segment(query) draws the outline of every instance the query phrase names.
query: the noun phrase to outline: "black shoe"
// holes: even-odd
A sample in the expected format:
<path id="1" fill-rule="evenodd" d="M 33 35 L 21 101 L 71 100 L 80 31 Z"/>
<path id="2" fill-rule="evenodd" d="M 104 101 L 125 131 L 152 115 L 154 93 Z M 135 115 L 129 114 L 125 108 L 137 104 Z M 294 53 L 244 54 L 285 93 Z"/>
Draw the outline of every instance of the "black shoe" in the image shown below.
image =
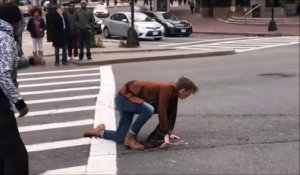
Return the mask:
<path id="1" fill-rule="evenodd" d="M 90 61 L 93 59 L 90 57 L 88 58 L 86 59 Z"/>
<path id="2" fill-rule="evenodd" d="M 55 66 L 59 66 L 59 63 L 56 62 L 54 65 Z"/>
<path id="3" fill-rule="evenodd" d="M 66 62 L 61 63 L 64 65 L 68 65 L 68 64 L 67 60 Z"/>
<path id="4" fill-rule="evenodd" d="M 82 60 L 84 56 L 83 52 L 82 54 L 81 52 L 79 55 L 79 60 Z"/>

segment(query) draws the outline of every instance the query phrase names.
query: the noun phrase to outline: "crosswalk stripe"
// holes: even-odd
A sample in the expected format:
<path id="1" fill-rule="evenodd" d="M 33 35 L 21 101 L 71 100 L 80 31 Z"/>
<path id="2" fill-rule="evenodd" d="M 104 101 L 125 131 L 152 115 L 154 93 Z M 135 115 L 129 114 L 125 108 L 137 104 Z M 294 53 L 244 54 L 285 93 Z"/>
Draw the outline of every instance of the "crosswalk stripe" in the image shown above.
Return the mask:
<path id="1" fill-rule="evenodd" d="M 49 115 L 65 113 L 69 113 L 83 111 L 95 110 L 95 106 L 85 106 L 81 107 L 66 108 L 60 109 L 55 109 L 39 111 L 30 112 L 25 116 L 28 117 L 36 116 Z"/>
<path id="2" fill-rule="evenodd" d="M 91 90 L 99 89 L 101 87 L 99 86 L 88 86 L 90 87 L 86 87 L 72 88 L 57 89 L 47 90 L 35 91 L 31 91 L 21 92 L 22 97 L 23 96 L 30 95 L 45 94 L 48 94 L 62 92 L 80 91 Z"/>
<path id="3" fill-rule="evenodd" d="M 81 138 L 77 139 L 67 140 L 51 142 L 42 143 L 27 145 L 26 146 L 27 151 L 32 153 L 33 152 L 43 151 L 56 149 L 63 148 L 79 146 L 88 145 L 91 143 L 91 139 L 89 138 Z"/>
<path id="4" fill-rule="evenodd" d="M 18 73 L 18 76 L 32 75 L 36 75 L 51 74 L 63 73 L 76 72 L 90 71 L 95 70 L 99 70 L 98 66 L 97 68 L 91 68 L 77 69 L 63 70 L 47 71 L 34 72 L 22 73 Z"/>
<path id="5" fill-rule="evenodd" d="M 199 43 L 213 42 L 218 41 L 222 41 L 227 40 L 225 41 L 232 40 L 236 40 L 245 39 L 245 37 L 235 37 L 237 38 L 232 38 L 218 39 L 214 39 L 206 40 L 196 41 L 186 42 L 176 43 L 172 43 L 160 45 L 159 46 L 163 47 L 172 46 L 181 45 L 185 45 Z M 257 38 L 255 37 L 246 37 L 249 38 Z"/>
<path id="6" fill-rule="evenodd" d="M 83 95 L 79 96 L 65 97 L 56 98 L 52 98 L 37 100 L 31 100 L 25 102 L 28 104 L 34 104 L 45 103 L 56 102 L 63 101 L 78 100 L 85 99 L 96 98 L 98 94 L 94 95 Z"/>
<path id="7" fill-rule="evenodd" d="M 88 79 L 86 80 L 70 81 L 53 82 L 49 83 L 44 83 L 34 84 L 30 84 L 20 85 L 19 88 L 37 87 L 46 86 L 64 85 L 67 84 L 77 84 L 81 83 L 94 82 L 98 82 L 101 80 L 99 79 Z"/>
<path id="8" fill-rule="evenodd" d="M 98 98 L 97 98 L 95 114 L 94 121 L 94 128 L 100 123 L 105 123 L 106 128 L 108 128 L 112 130 L 116 130 L 115 111 L 113 110 L 114 106 L 115 86 L 115 82 L 114 77 L 111 66 L 100 66 L 101 81 L 102 80 Z M 90 155 L 88 160 L 87 173 L 90 174 L 116 174 L 117 172 L 116 142 L 112 141 L 103 139 L 92 139 L 90 151 Z M 98 163 L 101 162 L 101 164 Z"/>
<path id="9" fill-rule="evenodd" d="M 93 124 L 94 120 L 92 119 L 88 119 L 86 120 L 81 120 L 66 122 L 55 123 L 45 124 L 33 125 L 29 126 L 25 126 L 19 127 L 19 132 L 28 132 L 37 131 L 53 129 L 63 128 L 70 127 L 81 126 Z"/>
<path id="10" fill-rule="evenodd" d="M 83 175 L 87 173 L 85 173 L 86 169 L 86 165 L 82 165 L 82 166 L 71 167 L 58 169 L 52 170 L 48 170 L 40 174 L 43 175 L 80 175 L 78 174 Z"/>
<path id="11" fill-rule="evenodd" d="M 237 53 L 242 52 L 256 50 L 275 47 L 295 44 L 299 44 L 299 37 L 293 37 L 295 38 L 289 37 L 276 37 L 266 38 L 257 37 L 253 38 L 245 38 L 238 40 L 230 40 L 219 42 L 213 42 L 211 43 L 203 42 L 203 44 L 199 44 L 200 42 L 195 45 L 188 45 L 182 44 L 182 45 L 174 48 L 178 49 L 199 50 L 210 50 L 219 48 L 230 49 L 234 49 Z"/>
<path id="12" fill-rule="evenodd" d="M 56 79 L 71 78 L 79 77 L 83 77 L 96 76 L 101 74 L 97 73 L 90 73 L 86 74 L 86 73 L 84 74 L 68 75 L 52 76 L 45 77 L 31 78 L 22 78 L 18 79 L 18 82 L 32 81 L 43 80 Z"/>

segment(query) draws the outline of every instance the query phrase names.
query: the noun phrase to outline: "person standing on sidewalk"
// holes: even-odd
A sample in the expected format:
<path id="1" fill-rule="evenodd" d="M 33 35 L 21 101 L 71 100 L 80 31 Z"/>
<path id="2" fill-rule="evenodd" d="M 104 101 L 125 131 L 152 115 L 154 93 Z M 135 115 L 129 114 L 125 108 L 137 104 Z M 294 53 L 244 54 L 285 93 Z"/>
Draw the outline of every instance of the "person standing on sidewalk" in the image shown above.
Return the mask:
<path id="1" fill-rule="evenodd" d="M 75 24 L 78 30 L 79 42 L 80 53 L 79 54 L 79 60 L 83 60 L 84 53 L 83 49 L 85 43 L 86 49 L 86 56 L 88 60 L 91 60 L 92 59 L 91 54 L 91 50 L 90 52 L 91 47 L 92 31 L 94 23 L 95 23 L 93 13 L 86 7 L 87 5 L 87 1 L 85 0 L 81 0 L 81 8 L 76 11 L 75 14 Z"/>
<path id="2" fill-rule="evenodd" d="M 188 1 L 190 8 L 191 14 L 195 13 L 194 12 L 195 4 L 194 0 L 190 0 Z"/>
<path id="3" fill-rule="evenodd" d="M 43 42 L 44 32 L 46 29 L 46 25 L 45 21 L 42 17 L 42 12 L 41 8 L 37 7 L 33 7 L 32 11 L 31 12 L 32 17 L 29 20 L 27 24 L 27 31 L 31 33 L 30 34 L 32 39 L 32 44 L 33 48 L 32 52 L 34 57 L 38 57 L 38 56 L 42 58 L 43 56 Z"/>
<path id="4" fill-rule="evenodd" d="M 62 49 L 62 64 L 64 65 L 68 65 L 67 56 L 67 50 L 68 38 L 70 30 L 69 22 L 67 16 L 64 12 L 63 7 L 61 4 L 58 4 L 56 9 L 56 13 L 53 17 L 52 21 L 53 33 L 53 41 L 53 45 L 55 49 L 55 66 L 58 66 L 59 64 L 59 50 Z"/>
<path id="5" fill-rule="evenodd" d="M 175 124 L 175 119 L 173 119 L 173 123 L 168 122 L 169 115 L 174 118 L 176 115 L 178 102 L 178 98 L 183 100 L 187 98 L 198 91 L 198 87 L 189 79 L 184 77 L 180 77 L 177 82 L 165 82 L 143 81 L 131 81 L 125 84 L 121 90 L 120 90 L 115 99 L 116 106 L 120 113 L 120 118 L 117 131 L 105 130 L 105 124 L 99 124 L 96 128 L 87 130 L 83 135 L 85 137 L 93 137 L 102 138 L 119 142 L 124 142 L 124 145 L 134 150 L 141 150 L 146 148 L 137 141 L 137 136 L 140 130 L 143 126 L 151 117 L 155 112 L 155 107 L 156 105 L 159 119 L 159 130 L 163 135 L 165 141 L 169 139 L 171 131 Z M 139 114 L 139 115 L 132 125 L 134 114 Z"/>
<path id="6" fill-rule="evenodd" d="M 78 38 L 77 29 L 75 23 L 75 4 L 71 1 L 69 5 L 69 10 L 66 12 L 70 26 L 70 30 L 68 42 L 68 55 L 70 60 L 74 59 L 73 58 L 77 59 L 78 55 Z"/>
<path id="7" fill-rule="evenodd" d="M 18 68 L 26 67 L 30 65 L 41 64 L 46 63 L 32 58 L 30 60 L 18 58 L 18 55 L 14 35 L 17 35 L 21 24 L 22 14 L 18 6 L 12 2 L 0 4 L 0 175 L 29 175 L 28 154 L 25 146 L 20 136 L 14 110 L 15 108 L 19 113 L 19 117 L 23 117 L 28 113 L 29 109 L 18 91 L 17 72 Z"/>

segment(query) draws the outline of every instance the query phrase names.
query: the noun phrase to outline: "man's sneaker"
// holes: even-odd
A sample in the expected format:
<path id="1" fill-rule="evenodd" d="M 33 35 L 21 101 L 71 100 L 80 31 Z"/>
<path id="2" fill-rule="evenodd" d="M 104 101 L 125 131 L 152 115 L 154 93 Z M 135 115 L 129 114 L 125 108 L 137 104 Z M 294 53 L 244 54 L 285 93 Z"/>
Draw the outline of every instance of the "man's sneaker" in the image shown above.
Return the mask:
<path id="1" fill-rule="evenodd" d="M 91 61 L 93 59 L 90 57 L 86 59 L 89 61 Z"/>
<path id="2" fill-rule="evenodd" d="M 54 65 L 55 66 L 59 66 L 59 63 L 56 62 Z"/>
<path id="3" fill-rule="evenodd" d="M 66 61 L 61 64 L 65 65 L 68 65 L 68 62 Z"/>

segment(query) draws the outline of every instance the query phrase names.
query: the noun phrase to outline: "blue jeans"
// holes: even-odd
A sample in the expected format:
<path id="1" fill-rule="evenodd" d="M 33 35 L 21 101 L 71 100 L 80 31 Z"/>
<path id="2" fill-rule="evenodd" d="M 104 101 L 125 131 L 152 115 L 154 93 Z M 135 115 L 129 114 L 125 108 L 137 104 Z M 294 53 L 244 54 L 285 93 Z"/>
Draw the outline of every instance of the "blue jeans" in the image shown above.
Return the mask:
<path id="1" fill-rule="evenodd" d="M 143 125 L 150 119 L 154 112 L 154 107 L 146 102 L 144 102 L 140 104 L 131 102 L 125 97 L 121 94 L 120 93 L 115 97 L 116 106 L 119 111 L 120 115 L 120 119 L 118 127 L 116 131 L 108 130 L 104 131 L 102 136 L 104 139 L 113 140 L 119 143 L 123 141 L 129 129 L 132 134 L 138 135 L 139 132 Z M 132 125 L 132 119 L 133 121 L 134 114 L 139 114 L 139 115 Z"/>
<path id="2" fill-rule="evenodd" d="M 63 63 L 67 62 L 67 46 L 66 45 L 62 47 L 59 47 L 55 47 L 55 63 L 59 63 L 59 52 L 60 48 L 62 49 L 62 61 Z"/>
<path id="3" fill-rule="evenodd" d="M 79 59 L 82 59 L 84 55 L 84 50 L 83 52 L 84 46 L 85 43 L 87 53 L 86 54 L 87 58 L 90 58 L 91 56 L 90 48 L 91 48 L 92 31 L 90 30 L 85 30 L 83 29 L 78 31 L 79 45 Z"/>

